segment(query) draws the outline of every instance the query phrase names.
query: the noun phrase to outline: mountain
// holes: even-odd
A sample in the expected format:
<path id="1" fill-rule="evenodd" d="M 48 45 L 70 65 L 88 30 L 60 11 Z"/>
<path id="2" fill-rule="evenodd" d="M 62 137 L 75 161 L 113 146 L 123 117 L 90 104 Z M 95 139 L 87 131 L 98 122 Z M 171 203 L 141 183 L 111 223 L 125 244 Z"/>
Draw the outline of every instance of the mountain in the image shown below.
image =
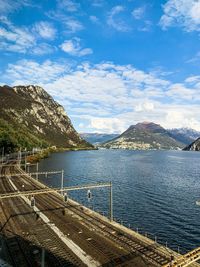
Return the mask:
<path id="1" fill-rule="evenodd" d="M 42 88 L 38 86 L 28 85 L 30 86 L 17 86 L 13 87 L 5 86 L 0 86 L 0 141 L 0 147 L 7 146 L 13 149 L 15 146 L 25 147 L 29 148 L 35 146 L 53 146 L 69 148 L 73 148 L 77 147 L 84 148 L 93 146 L 81 138 L 74 128 L 63 107 L 59 104 Z"/>
<path id="2" fill-rule="evenodd" d="M 144 123 L 139 123 L 135 125 L 130 126 L 127 130 L 118 137 L 108 142 L 105 142 L 102 146 L 106 148 L 111 148 L 132 149 L 138 149 L 142 150 L 153 149 L 179 149 L 184 147 L 185 146 L 181 143 L 172 138 L 169 132 L 159 125 L 152 122 L 142 122 Z"/>
<path id="3" fill-rule="evenodd" d="M 200 151 L 200 138 L 197 139 L 189 145 L 184 148 L 183 150 L 190 151 Z"/>
<path id="4" fill-rule="evenodd" d="M 195 141 L 196 139 L 200 137 L 200 132 L 197 131 L 189 128 L 176 128 L 174 129 L 169 129 L 167 130 L 171 135 L 174 139 L 186 145 L 188 145 Z"/>
<path id="5" fill-rule="evenodd" d="M 98 144 L 106 142 L 113 139 L 114 138 L 118 137 L 120 135 L 118 134 L 109 134 L 93 133 L 80 133 L 80 136 L 87 141 L 92 144 Z"/>

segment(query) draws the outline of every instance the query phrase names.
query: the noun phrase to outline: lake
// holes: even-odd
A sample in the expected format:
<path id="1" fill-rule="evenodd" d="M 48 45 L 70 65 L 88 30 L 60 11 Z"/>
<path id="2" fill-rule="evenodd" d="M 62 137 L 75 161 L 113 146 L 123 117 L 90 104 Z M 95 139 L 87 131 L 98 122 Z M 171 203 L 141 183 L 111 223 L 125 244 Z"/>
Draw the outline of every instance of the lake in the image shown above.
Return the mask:
<path id="1" fill-rule="evenodd" d="M 139 228 L 139 231 L 143 233 L 147 232 L 150 237 L 157 236 L 158 241 L 163 244 L 167 243 L 169 247 L 177 250 L 179 245 L 181 252 L 185 252 L 200 245 L 200 206 L 196 206 L 196 202 L 200 197 L 200 153 L 196 152 L 178 151 L 142 151 L 120 150 L 97 150 L 93 151 L 74 151 L 51 154 L 49 158 L 42 160 L 39 165 L 39 171 L 64 169 L 64 185 L 67 186 L 91 183 L 112 181 L 113 185 L 113 194 L 114 218 L 119 222 L 134 229 Z M 92 189 L 92 200 L 88 203 L 86 190 L 73 192 L 68 195 L 74 199 L 89 207 L 108 215 L 109 209 L 109 188 Z M 52 175 L 47 178 L 41 176 L 40 180 L 48 185 L 58 187 L 61 182 L 61 175 Z"/>

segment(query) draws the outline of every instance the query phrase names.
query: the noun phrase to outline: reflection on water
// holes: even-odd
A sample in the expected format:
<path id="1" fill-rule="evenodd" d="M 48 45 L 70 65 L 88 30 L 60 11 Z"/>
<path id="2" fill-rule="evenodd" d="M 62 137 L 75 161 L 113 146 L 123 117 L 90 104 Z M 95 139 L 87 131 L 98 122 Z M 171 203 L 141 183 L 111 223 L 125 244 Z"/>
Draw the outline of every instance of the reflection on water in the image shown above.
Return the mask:
<path id="1" fill-rule="evenodd" d="M 89 183 L 112 181 L 113 187 L 114 217 L 119 220 L 123 221 L 125 225 L 131 224 L 131 227 L 144 229 L 142 230 L 152 233 L 159 237 L 162 242 L 167 241 L 168 243 L 177 247 L 179 245 L 184 248 L 191 249 L 200 245 L 200 207 L 194 203 L 200 198 L 200 153 L 195 152 L 171 151 L 139 151 L 117 150 L 100 150 L 98 151 L 87 151 L 69 152 L 53 154 L 47 159 L 43 160 L 40 164 L 40 170 L 57 170 L 64 169 L 65 173 L 65 178 L 64 185 L 66 186 Z M 108 209 L 109 191 L 105 187 L 104 189 L 92 190 L 93 197 L 90 203 L 87 202 L 86 191 L 69 192 L 71 197 L 88 206 L 93 207 L 97 210 L 108 213 Z M 41 177 L 42 181 L 53 186 L 60 186 L 60 176 L 52 176 L 48 178 Z"/>

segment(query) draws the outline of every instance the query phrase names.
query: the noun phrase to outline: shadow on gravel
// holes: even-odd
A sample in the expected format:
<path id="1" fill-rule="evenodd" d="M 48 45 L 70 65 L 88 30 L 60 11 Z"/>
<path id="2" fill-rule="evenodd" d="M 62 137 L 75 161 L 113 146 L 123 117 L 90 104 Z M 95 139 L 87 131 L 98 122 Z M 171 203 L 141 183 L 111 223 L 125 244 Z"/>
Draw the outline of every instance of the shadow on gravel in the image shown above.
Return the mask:
<path id="1" fill-rule="evenodd" d="M 10 233 L 7 235 L 5 234 L 0 237 L 1 238 L 0 257 L 3 261 L 11 266 L 22 267 L 38 267 L 42 266 L 49 267 L 65 267 L 72 266 L 70 267 L 80 266 L 73 263 L 69 260 L 64 259 L 53 253 L 48 250 L 43 249 L 42 247 L 36 244 L 36 242 L 30 242 L 25 239 L 21 237 L 16 235 L 12 235 Z"/>
<path id="2" fill-rule="evenodd" d="M 43 223 L 38 214 L 33 211 L 28 212 L 15 213 L 9 216 L 4 223 L 0 222 L 0 266 L 27 267 L 71 267 L 84 266 L 70 250 L 63 244 L 61 240 L 57 239 L 55 234 L 50 230 L 48 226 Z M 31 221 L 34 223 L 31 225 L 26 225 L 23 232 L 18 230 L 21 223 L 25 220 L 26 216 L 30 216 L 35 219 Z M 61 214 L 65 215 L 64 214 L 64 207 L 60 207 L 56 209 L 56 210 L 60 210 Z M 41 212 L 55 210 L 53 209 L 49 209 L 41 210 Z M 49 248 L 45 250 L 43 247 Z M 18 234 L 20 231 L 20 235 Z"/>
<path id="3" fill-rule="evenodd" d="M 152 267 L 156 266 L 154 265 L 149 262 L 144 258 L 136 253 L 132 252 L 132 253 L 127 254 L 114 259 L 111 261 L 102 265 L 102 267 L 122 266 L 142 267 Z"/>

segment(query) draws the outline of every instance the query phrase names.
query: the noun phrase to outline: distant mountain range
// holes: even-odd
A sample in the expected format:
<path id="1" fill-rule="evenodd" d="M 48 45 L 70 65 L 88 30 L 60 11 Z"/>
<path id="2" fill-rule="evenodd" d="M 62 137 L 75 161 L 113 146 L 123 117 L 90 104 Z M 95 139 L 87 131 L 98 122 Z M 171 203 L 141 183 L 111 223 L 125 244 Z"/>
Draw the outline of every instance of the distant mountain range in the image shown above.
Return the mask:
<path id="1" fill-rule="evenodd" d="M 124 133 L 120 134 L 112 134 L 88 133 L 84 133 L 80 134 L 84 139 L 93 144 L 101 148 L 111 148 L 134 149 L 182 149 L 186 147 L 193 142 L 200 136 L 200 132 L 189 128 L 183 128 L 165 129 L 159 125 L 152 122 L 142 122 L 144 123 L 139 123 L 135 125 L 130 126 Z"/>
<path id="2" fill-rule="evenodd" d="M 200 132 L 197 131 L 189 128 L 177 128 L 173 129 L 169 129 L 167 130 L 171 135 L 173 138 L 182 143 L 186 145 L 192 144 L 191 143 L 195 140 L 200 137 Z"/>
<path id="3" fill-rule="evenodd" d="M 120 135 L 118 134 L 109 134 L 93 133 L 80 133 L 80 136 L 88 142 L 95 145 L 106 142 L 113 139 L 114 138 L 115 138 Z"/>
<path id="4" fill-rule="evenodd" d="M 152 122 L 142 122 L 144 123 L 139 123 L 135 125 L 130 126 L 128 129 L 119 136 L 112 140 L 105 143 L 101 145 L 106 148 L 119 149 L 137 149 L 141 150 L 156 149 L 182 149 L 184 146 L 184 144 L 174 139 L 169 132 L 159 125 Z"/>
<path id="5" fill-rule="evenodd" d="M 94 147 L 81 138 L 74 128 L 63 107 L 59 104 L 42 88 L 38 86 L 28 85 L 30 86 L 17 86 L 13 87 L 5 86 L 0 86 L 0 148 L 4 147 L 8 152 L 20 147 L 23 148 L 41 147 L 54 146 L 68 148 L 90 148 Z"/>

